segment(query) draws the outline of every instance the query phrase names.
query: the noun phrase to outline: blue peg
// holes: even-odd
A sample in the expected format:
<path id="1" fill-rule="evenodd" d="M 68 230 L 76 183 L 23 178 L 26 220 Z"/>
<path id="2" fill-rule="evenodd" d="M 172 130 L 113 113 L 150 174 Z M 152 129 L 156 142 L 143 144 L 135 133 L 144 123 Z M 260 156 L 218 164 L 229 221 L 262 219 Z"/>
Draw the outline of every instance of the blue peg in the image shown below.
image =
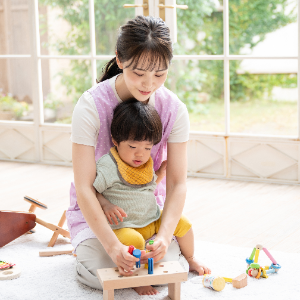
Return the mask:
<path id="1" fill-rule="evenodd" d="M 135 251 L 134 249 L 132 255 L 137 258 L 139 258 L 139 260 L 140 261 L 136 262 L 136 268 L 140 268 L 140 264 L 141 252 L 139 249 L 135 249 Z"/>
<path id="2" fill-rule="evenodd" d="M 148 274 L 153 274 L 153 258 L 148 258 Z"/>

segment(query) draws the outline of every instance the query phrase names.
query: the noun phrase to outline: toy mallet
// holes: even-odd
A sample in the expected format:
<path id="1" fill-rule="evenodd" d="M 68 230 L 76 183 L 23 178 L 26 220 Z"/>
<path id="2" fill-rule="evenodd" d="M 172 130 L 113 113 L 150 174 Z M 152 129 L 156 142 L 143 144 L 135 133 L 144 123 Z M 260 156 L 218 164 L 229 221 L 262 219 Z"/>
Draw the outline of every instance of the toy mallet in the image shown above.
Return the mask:
<path id="1" fill-rule="evenodd" d="M 234 279 L 230 278 L 223 277 L 226 283 L 232 283 L 232 286 L 235 288 L 239 289 L 244 287 L 247 286 L 247 276 L 246 274 L 242 274 L 240 275 L 235 278 Z"/>

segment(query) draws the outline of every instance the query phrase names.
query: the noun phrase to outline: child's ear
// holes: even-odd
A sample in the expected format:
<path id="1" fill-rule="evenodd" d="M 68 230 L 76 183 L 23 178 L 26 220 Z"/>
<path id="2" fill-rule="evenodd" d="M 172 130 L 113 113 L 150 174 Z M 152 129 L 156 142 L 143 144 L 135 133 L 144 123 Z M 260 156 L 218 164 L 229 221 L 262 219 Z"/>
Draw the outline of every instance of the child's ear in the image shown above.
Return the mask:
<path id="1" fill-rule="evenodd" d="M 113 137 L 112 139 L 112 143 L 113 141 L 114 146 L 118 146 L 118 144 L 114 139 Z"/>

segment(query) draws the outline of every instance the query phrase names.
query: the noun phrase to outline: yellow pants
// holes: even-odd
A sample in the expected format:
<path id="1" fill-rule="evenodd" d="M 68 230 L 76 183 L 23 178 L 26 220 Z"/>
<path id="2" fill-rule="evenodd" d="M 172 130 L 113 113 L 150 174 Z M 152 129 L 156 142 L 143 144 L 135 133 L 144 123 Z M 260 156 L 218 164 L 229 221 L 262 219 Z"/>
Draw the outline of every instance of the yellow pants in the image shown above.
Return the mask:
<path id="1" fill-rule="evenodd" d="M 117 237 L 121 243 L 127 246 L 133 245 L 136 249 L 145 250 L 145 240 L 151 238 L 154 234 L 158 233 L 161 224 L 161 220 L 162 214 L 159 219 L 142 228 L 122 228 L 113 230 Z M 174 236 L 178 237 L 182 237 L 189 231 L 192 226 L 190 222 L 186 217 L 182 215 L 178 223 L 174 233 Z"/>

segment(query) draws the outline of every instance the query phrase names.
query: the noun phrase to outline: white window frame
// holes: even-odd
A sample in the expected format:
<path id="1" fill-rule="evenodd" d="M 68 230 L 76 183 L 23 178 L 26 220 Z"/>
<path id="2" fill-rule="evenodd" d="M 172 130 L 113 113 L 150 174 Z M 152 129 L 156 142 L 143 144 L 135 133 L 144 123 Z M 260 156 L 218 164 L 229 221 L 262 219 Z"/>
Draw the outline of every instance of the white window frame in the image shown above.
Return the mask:
<path id="1" fill-rule="evenodd" d="M 0 120 L 0 128 L 7 128 L 34 127 L 35 137 L 35 162 L 54 164 L 72 165 L 70 159 L 65 159 L 61 162 L 50 161 L 43 158 L 43 149 L 44 145 L 42 136 L 43 132 L 49 130 L 68 133 L 70 134 L 71 130 L 71 125 L 44 123 L 42 83 L 41 59 L 67 59 L 74 60 L 81 59 L 90 60 L 92 69 L 92 80 L 91 85 L 96 84 L 97 73 L 96 64 L 97 60 L 106 61 L 112 58 L 112 55 L 96 55 L 95 28 L 94 0 L 89 0 L 90 47 L 91 49 L 90 55 L 41 55 L 40 50 L 39 19 L 38 0 L 28 0 L 31 31 L 32 51 L 30 55 L 0 55 L 0 59 L 30 59 L 32 63 L 33 82 L 32 82 L 34 118 L 33 122 L 11 121 L 4 121 Z M 194 174 L 190 172 L 191 175 L 206 177 L 235 178 L 230 175 L 230 168 L 228 160 L 228 150 L 227 143 L 230 138 L 234 139 L 263 141 L 300 143 L 300 105 L 298 104 L 297 136 L 285 136 L 275 135 L 234 133 L 230 132 L 230 77 L 229 69 L 230 60 L 257 59 L 265 60 L 266 59 L 298 59 L 298 70 L 300 70 L 300 39 L 298 39 L 298 56 L 291 57 L 279 56 L 264 56 L 230 55 L 229 50 L 229 0 L 223 0 L 223 55 L 174 55 L 174 60 L 223 60 L 224 72 L 224 96 L 225 132 L 219 132 L 191 131 L 190 134 L 191 139 L 214 138 L 224 139 L 225 146 L 224 161 L 224 174 L 219 175 L 209 174 Z M 298 103 L 300 102 L 300 76 L 297 76 L 298 84 Z M 11 159 L 4 159 L 2 160 L 23 161 L 12 157 Z M 262 180 L 271 181 L 265 178 L 252 179 L 258 181 Z M 300 23 L 298 20 L 298 35 L 300 32 Z M 299 177 L 296 183 L 300 183 L 300 167 L 299 170 Z M 298 5 L 298 16 L 300 16 L 300 5 Z M 279 181 L 284 183 L 284 180 Z"/>

